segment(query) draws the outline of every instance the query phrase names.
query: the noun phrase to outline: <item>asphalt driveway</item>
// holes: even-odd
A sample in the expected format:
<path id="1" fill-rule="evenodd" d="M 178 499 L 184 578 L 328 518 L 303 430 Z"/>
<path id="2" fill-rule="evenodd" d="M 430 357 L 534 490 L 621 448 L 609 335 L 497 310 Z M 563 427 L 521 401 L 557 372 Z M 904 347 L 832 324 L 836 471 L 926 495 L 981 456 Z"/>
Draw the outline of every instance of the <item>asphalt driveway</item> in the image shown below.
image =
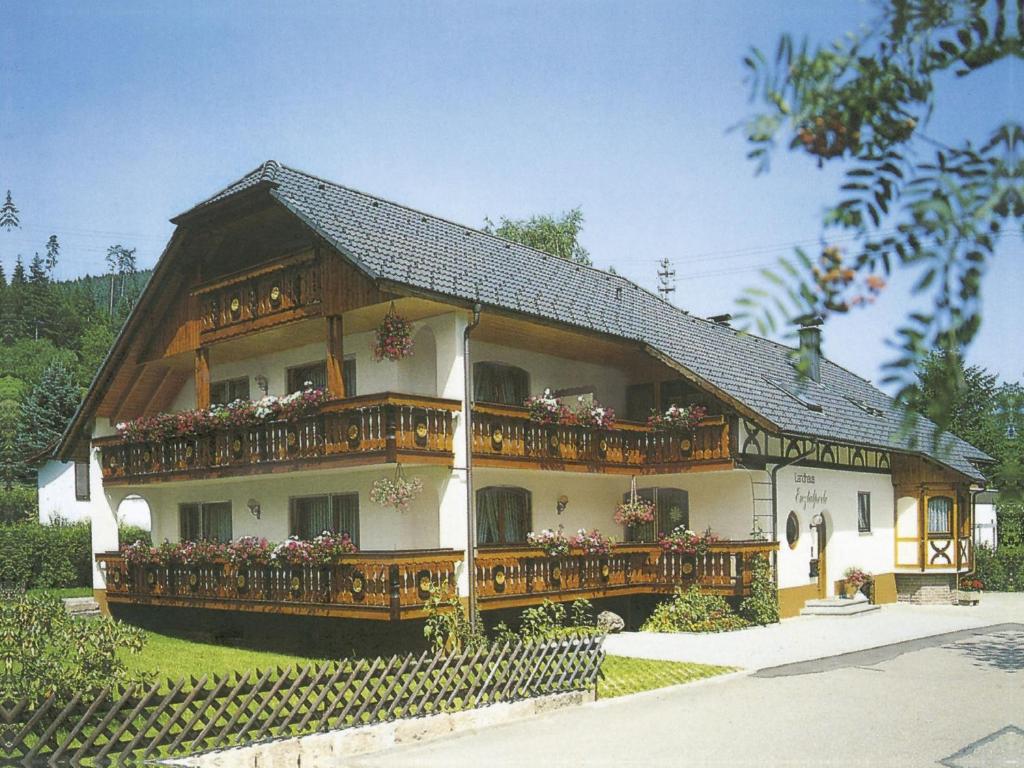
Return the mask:
<path id="1" fill-rule="evenodd" d="M 758 672 L 600 702 L 427 743 L 344 760 L 337 764 L 365 768 L 384 766 L 535 766 L 805 766 L 1024 766 L 1024 623 L 1012 622 L 927 637 L 817 660 L 762 669 Z"/>

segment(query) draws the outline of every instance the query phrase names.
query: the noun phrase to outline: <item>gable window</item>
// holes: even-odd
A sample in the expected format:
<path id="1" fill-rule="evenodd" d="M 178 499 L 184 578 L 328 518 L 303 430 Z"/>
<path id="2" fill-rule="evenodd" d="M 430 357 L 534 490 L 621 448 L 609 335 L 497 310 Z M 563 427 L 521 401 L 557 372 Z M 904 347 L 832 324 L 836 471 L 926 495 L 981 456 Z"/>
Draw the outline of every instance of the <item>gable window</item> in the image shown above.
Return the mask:
<path id="1" fill-rule="evenodd" d="M 927 509 L 927 528 L 929 537 L 949 537 L 952 533 L 953 499 L 947 495 L 928 498 Z"/>
<path id="2" fill-rule="evenodd" d="M 179 532 L 181 541 L 195 541 L 204 540 L 220 542 L 229 542 L 232 536 L 231 502 L 214 502 L 212 503 L 189 503 L 179 505 Z"/>
<path id="3" fill-rule="evenodd" d="M 689 527 L 688 491 L 672 488 L 646 488 L 637 490 L 638 497 L 654 503 L 656 514 L 655 521 L 641 526 L 626 527 L 626 542 L 654 542 L 659 532 L 669 533 L 678 526 Z M 629 500 L 629 493 L 623 495 L 624 502 Z"/>
<path id="4" fill-rule="evenodd" d="M 312 539 L 325 532 L 340 534 L 348 533 L 354 544 L 359 545 L 359 498 L 358 493 L 338 494 L 296 497 L 290 499 L 289 527 L 291 535 L 303 539 Z"/>
<path id="5" fill-rule="evenodd" d="M 77 501 L 90 501 L 90 488 L 89 465 L 88 461 L 74 461 L 74 472 L 75 494 Z"/>
<path id="6" fill-rule="evenodd" d="M 477 544 L 517 544 L 526 542 L 526 536 L 531 524 L 531 499 L 530 492 L 523 488 L 494 486 L 481 489 L 477 492 Z"/>
<path id="7" fill-rule="evenodd" d="M 871 531 L 871 496 L 869 492 L 858 492 L 858 531 L 861 533 L 867 533 Z"/>
<path id="8" fill-rule="evenodd" d="M 799 541 L 800 535 L 800 530 L 799 519 L 795 511 L 791 511 L 787 517 L 786 526 L 786 539 L 788 544 L 791 549 L 795 549 Z"/>
<path id="9" fill-rule="evenodd" d="M 326 361 L 319 362 L 287 369 L 287 393 L 302 391 L 306 388 L 307 382 L 313 389 L 325 389 L 327 384 Z M 355 357 L 344 358 L 342 369 L 346 397 L 351 397 L 357 395 L 356 361 Z"/>
<path id="10" fill-rule="evenodd" d="M 521 406 L 530 395 L 529 376 L 524 369 L 509 365 L 492 362 L 476 362 L 473 367 L 473 397 L 476 402 Z"/>
<path id="11" fill-rule="evenodd" d="M 219 381 L 211 383 L 210 388 L 210 392 L 211 404 L 227 404 L 239 400 L 250 400 L 250 390 L 248 377 L 239 378 Z"/>

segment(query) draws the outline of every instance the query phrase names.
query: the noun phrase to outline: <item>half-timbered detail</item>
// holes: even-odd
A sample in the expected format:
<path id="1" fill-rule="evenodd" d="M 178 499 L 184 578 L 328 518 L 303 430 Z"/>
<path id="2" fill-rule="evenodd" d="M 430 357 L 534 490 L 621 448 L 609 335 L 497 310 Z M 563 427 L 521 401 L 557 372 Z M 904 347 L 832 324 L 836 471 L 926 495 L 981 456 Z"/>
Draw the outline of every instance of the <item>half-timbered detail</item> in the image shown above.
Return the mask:
<path id="1" fill-rule="evenodd" d="M 957 576 L 971 568 L 971 498 L 984 482 L 985 454 L 922 420 L 911 441 L 899 405 L 865 381 L 820 356 L 818 329 L 802 328 L 802 342 L 817 363 L 804 379 L 792 364 L 790 349 L 682 311 L 617 275 L 586 267 L 270 162 L 172 221 L 177 227 L 145 291 L 56 451 L 57 459 L 89 462 L 96 584 L 114 610 L 135 604 L 395 621 L 420 618 L 431 588 L 447 582 L 467 598 L 472 582 L 482 610 L 514 609 L 541 602 L 661 595 L 693 585 L 737 601 L 749 593 L 753 559 L 767 557 L 785 615 L 799 611 L 805 598 L 834 596 L 848 566 L 875 574 L 875 596 L 948 596 Z M 149 505 L 154 542 L 208 541 L 219 557 L 197 567 L 159 563 L 129 566 L 118 552 L 117 507 L 127 498 Z M 239 568 L 226 557 L 241 540 L 316 540 L 324 531 L 346 542 L 318 568 Z M 566 543 L 580 529 L 615 539 L 607 555 L 584 554 Z M 632 498 L 649 501 L 656 520 L 628 523 L 617 509 Z M 542 530 L 567 539 L 556 557 L 531 543 Z M 473 574 L 464 569 L 468 548 L 476 550 Z M 476 531 L 466 530 L 470 504 L 475 505 Z M 699 537 L 700 548 L 672 547 Z"/>

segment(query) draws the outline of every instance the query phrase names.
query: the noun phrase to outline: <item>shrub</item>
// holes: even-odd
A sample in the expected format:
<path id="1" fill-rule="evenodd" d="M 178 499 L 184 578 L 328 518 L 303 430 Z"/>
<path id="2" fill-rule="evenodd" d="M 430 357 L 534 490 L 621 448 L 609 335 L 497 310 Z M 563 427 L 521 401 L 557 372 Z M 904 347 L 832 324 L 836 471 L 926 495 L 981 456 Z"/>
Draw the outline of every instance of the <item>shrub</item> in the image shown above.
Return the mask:
<path id="1" fill-rule="evenodd" d="M 0 523 L 28 522 L 37 521 L 39 516 L 38 499 L 38 493 L 36 487 L 31 485 L 15 484 L 6 489 L 0 482 Z"/>
<path id="2" fill-rule="evenodd" d="M 27 697 L 33 706 L 47 697 L 55 697 L 57 706 L 52 709 L 55 713 L 76 694 L 129 682 L 122 652 L 138 652 L 143 646 L 144 634 L 141 630 L 110 619 L 83 620 L 71 618 L 60 600 L 52 596 L 22 596 L 0 603 L 0 636 L 5 640 L 0 645 L 0 688 L 11 701 Z"/>
<path id="3" fill-rule="evenodd" d="M 1001 546 L 995 550 L 983 546 L 977 548 L 975 555 L 976 575 L 983 583 L 987 591 L 1024 591 L 1024 546 L 1013 547 L 1007 546 Z"/>
<path id="4" fill-rule="evenodd" d="M 589 601 L 582 599 L 573 602 L 567 612 L 565 603 L 556 603 L 545 599 L 541 605 L 523 609 L 518 633 L 514 632 L 503 622 L 495 627 L 494 634 L 496 641 L 503 642 L 520 640 L 529 641 L 549 640 L 565 637 L 597 634 L 599 630 L 595 626 L 594 607 Z"/>
<path id="5" fill-rule="evenodd" d="M 37 522 L 27 522 L 0 526 L 0 583 L 24 588 L 51 588 L 91 585 L 92 560 L 90 527 L 88 523 L 41 525 Z"/>
<path id="6" fill-rule="evenodd" d="M 752 624 L 765 625 L 779 622 L 779 615 L 778 596 L 771 570 L 770 562 L 765 555 L 756 555 L 751 562 L 752 578 L 751 595 L 742 601 L 739 608 L 739 613 L 741 617 Z"/>
<path id="7" fill-rule="evenodd" d="M 131 544 L 137 541 L 141 541 L 147 544 L 152 544 L 151 532 L 138 526 L 124 524 L 119 527 L 119 541 L 123 544 Z"/>
<path id="8" fill-rule="evenodd" d="M 734 613 L 724 599 L 719 596 L 701 592 L 697 586 L 692 586 L 687 590 L 678 587 L 672 598 L 658 604 L 650 616 L 641 627 L 641 631 L 656 632 L 720 632 L 740 629 L 747 626 L 747 621 Z"/>
<path id="9" fill-rule="evenodd" d="M 442 586 L 431 585 L 430 594 L 424 605 L 425 616 L 424 635 L 431 644 L 435 653 L 458 653 L 465 650 L 478 649 L 487 647 L 487 640 L 480 627 L 479 621 L 476 631 L 472 627 L 468 617 L 458 596 L 446 581 Z"/>

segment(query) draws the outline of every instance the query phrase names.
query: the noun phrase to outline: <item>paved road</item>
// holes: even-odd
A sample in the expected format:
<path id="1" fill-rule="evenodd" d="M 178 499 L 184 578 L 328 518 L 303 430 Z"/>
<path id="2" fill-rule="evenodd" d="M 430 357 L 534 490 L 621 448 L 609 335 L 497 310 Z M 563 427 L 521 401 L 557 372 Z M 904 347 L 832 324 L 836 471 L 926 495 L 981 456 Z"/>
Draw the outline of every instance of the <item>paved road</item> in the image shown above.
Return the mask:
<path id="1" fill-rule="evenodd" d="M 503 766 L 679 766 L 947 766 L 957 768 L 1024 765 L 1024 623 L 1006 623 L 988 628 L 966 630 L 810 662 L 762 670 L 757 673 L 610 700 L 424 744 L 346 760 L 341 765 L 363 768 L 386 766 L 468 766 L 492 768 Z"/>

